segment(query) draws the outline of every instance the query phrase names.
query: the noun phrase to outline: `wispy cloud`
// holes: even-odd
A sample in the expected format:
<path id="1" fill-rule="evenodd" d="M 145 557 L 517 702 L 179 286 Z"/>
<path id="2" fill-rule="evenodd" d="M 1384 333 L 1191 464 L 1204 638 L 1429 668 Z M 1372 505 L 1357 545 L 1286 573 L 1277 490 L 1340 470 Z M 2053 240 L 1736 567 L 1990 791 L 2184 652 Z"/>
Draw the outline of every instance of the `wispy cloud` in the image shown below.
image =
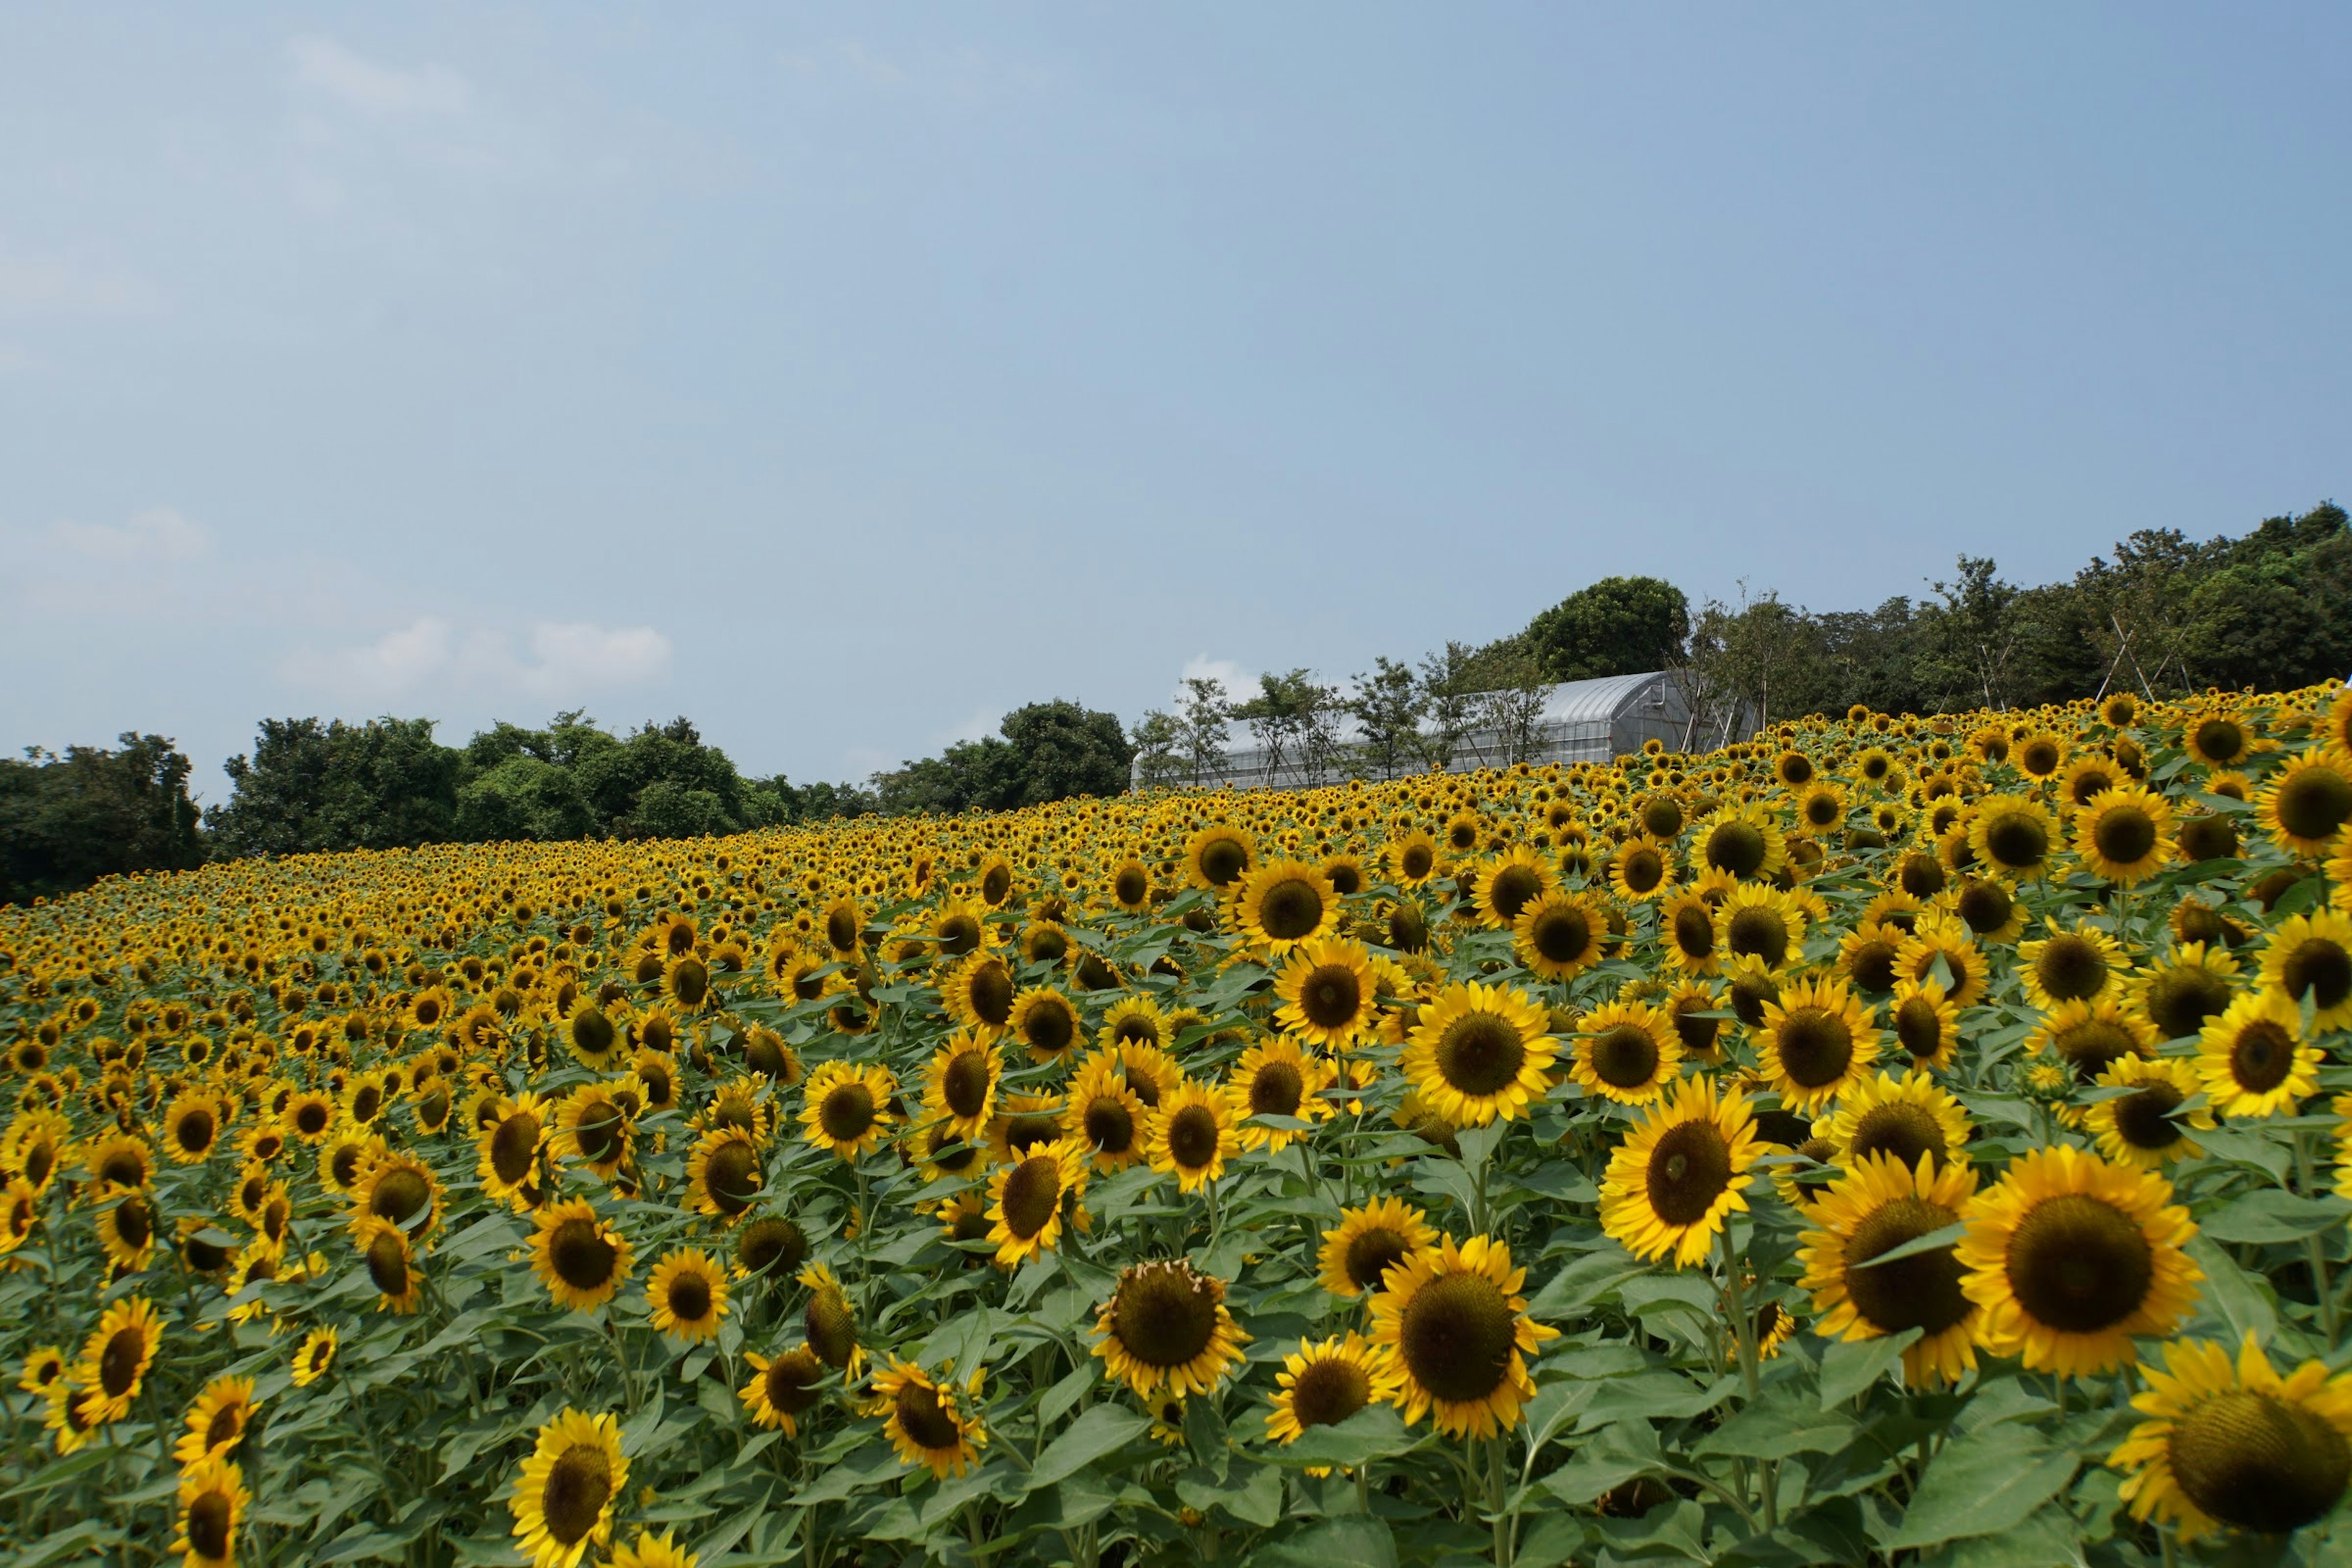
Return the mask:
<path id="1" fill-rule="evenodd" d="M 289 41 L 286 49 L 291 79 L 296 88 L 352 112 L 372 117 L 446 116 L 464 113 L 475 104 L 475 89 L 466 78 L 446 66 L 431 63 L 408 70 L 371 61 L 332 38 L 307 35 Z"/>
<path id="2" fill-rule="evenodd" d="M 121 525 L 58 521 L 48 529 L 49 542 L 61 553 L 114 564 L 190 561 L 211 553 L 215 542 L 209 531 L 171 508 L 154 508 L 137 513 Z"/>
<path id="3" fill-rule="evenodd" d="M 281 661 L 280 673 L 290 684 L 315 689 L 344 700 L 368 702 L 406 700 L 426 695 L 520 696 L 562 700 L 651 685 L 667 677 L 674 654 L 669 638 L 653 626 L 606 627 L 590 623 L 539 621 L 522 632 L 523 651 L 518 653 L 513 632 L 491 626 L 462 626 L 444 616 L 426 615 L 363 644 L 325 650 L 299 650 Z"/>
<path id="4" fill-rule="evenodd" d="M 1203 653 L 1196 655 L 1184 665 L 1171 694 L 1171 701 L 1180 704 L 1189 696 L 1183 682 L 1196 679 L 1213 679 L 1222 682 L 1229 698 L 1238 700 L 1256 691 L 1258 676 L 1236 661 L 1212 658 Z"/>
<path id="5" fill-rule="evenodd" d="M 64 258 L 0 254 L 0 314 L 21 316 L 117 316 L 147 314 L 160 308 L 163 300 L 159 289 L 143 279 L 115 265 Z"/>

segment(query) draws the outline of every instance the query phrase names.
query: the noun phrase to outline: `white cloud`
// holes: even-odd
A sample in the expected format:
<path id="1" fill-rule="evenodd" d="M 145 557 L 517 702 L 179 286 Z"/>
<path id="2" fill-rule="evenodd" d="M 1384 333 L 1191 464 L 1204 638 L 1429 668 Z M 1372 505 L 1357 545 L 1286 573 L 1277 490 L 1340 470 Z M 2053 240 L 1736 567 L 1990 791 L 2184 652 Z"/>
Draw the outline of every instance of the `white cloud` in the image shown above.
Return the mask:
<path id="1" fill-rule="evenodd" d="M 0 255 L 0 312 L 21 316 L 91 315 L 110 316 L 142 314 L 155 310 L 162 301 L 153 285 L 118 267 L 52 258 Z"/>
<path id="2" fill-rule="evenodd" d="M 189 561 L 210 553 L 214 543 L 210 531 L 171 508 L 155 508 L 140 512 L 120 526 L 64 521 L 52 523 L 47 538 L 58 552 L 114 564 Z"/>
<path id="3" fill-rule="evenodd" d="M 364 644 L 320 653 L 307 650 L 289 656 L 280 671 L 293 684 L 320 688 L 351 701 L 402 700 L 429 692 L 520 696 L 561 700 L 655 683 L 668 674 L 673 650 L 667 637 L 651 626 L 604 627 L 586 623 L 536 622 L 525 632 L 526 653 L 518 656 L 510 632 L 489 626 L 461 627 L 445 617 L 427 615 Z"/>
<path id="4" fill-rule="evenodd" d="M 942 749 L 949 745 L 963 742 L 971 742 L 998 733 L 1003 710 L 996 707 L 983 705 L 959 722 L 934 733 L 931 738 L 932 746 Z"/>
<path id="5" fill-rule="evenodd" d="M 373 62 L 330 38 L 308 35 L 289 40 L 286 49 L 294 85 L 355 112 L 375 118 L 462 114 L 474 104 L 474 89 L 467 79 L 444 65 L 427 64 L 410 71 Z"/>
<path id="6" fill-rule="evenodd" d="M 814 49 L 784 52 L 779 58 L 785 68 L 808 82 L 845 81 L 879 92 L 902 93 L 910 98 L 959 105 L 976 105 L 989 100 L 1034 91 L 1049 84 L 1049 73 L 1032 64 L 999 59 L 970 47 L 928 48 L 912 57 L 892 58 L 859 38 L 842 38 Z"/>
<path id="7" fill-rule="evenodd" d="M 1188 697 L 1183 682 L 1193 679 L 1213 679 L 1222 682 L 1229 700 L 1240 700 L 1255 692 L 1258 685 L 1258 675 L 1234 660 L 1212 658 L 1205 654 L 1197 654 L 1182 667 L 1179 681 L 1171 694 L 1171 702 L 1181 705 Z"/>

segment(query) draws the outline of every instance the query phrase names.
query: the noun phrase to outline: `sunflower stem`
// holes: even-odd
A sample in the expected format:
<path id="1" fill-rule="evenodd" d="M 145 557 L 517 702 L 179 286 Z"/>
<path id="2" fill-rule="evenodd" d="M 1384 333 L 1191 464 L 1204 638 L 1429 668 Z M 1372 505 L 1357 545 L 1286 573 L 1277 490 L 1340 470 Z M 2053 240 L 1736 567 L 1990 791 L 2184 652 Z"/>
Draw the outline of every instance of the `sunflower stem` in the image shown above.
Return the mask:
<path id="1" fill-rule="evenodd" d="M 2305 1258 L 2311 1273 L 2325 1340 L 2331 1346 L 2336 1339 L 2336 1310 L 2329 1281 L 2324 1245 L 2319 1236 L 2314 1235 L 2305 1238 Z M 2315 1184 L 2308 1131 L 2297 1129 L 2294 1140 L 2298 1182 L 2305 1197 L 2314 1196 L 2322 1190 Z"/>

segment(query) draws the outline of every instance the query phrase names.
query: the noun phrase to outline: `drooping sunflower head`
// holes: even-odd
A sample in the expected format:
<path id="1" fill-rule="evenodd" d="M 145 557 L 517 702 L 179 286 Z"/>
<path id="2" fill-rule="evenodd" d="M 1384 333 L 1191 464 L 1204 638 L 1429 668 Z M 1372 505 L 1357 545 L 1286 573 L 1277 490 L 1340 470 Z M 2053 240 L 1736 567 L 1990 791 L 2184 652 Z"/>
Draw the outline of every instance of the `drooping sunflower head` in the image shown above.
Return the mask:
<path id="1" fill-rule="evenodd" d="M 1188 1261 L 1179 1259 L 1137 1263 L 1123 1270 L 1096 1321 L 1094 1354 L 1105 1359 L 1107 1373 L 1148 1399 L 1161 1387 L 1184 1394 L 1209 1394 L 1240 1359 L 1240 1347 L 1248 1341 L 1224 1305 L 1224 1281 L 1196 1272 Z"/>
<path id="2" fill-rule="evenodd" d="M 533 1453 L 524 1461 L 508 1506 L 514 1517 L 512 1533 L 535 1568 L 573 1568 L 592 1544 L 603 1544 L 610 1539 L 615 1505 L 625 1490 L 630 1464 L 623 1451 L 618 1418 L 611 1415 L 590 1415 L 568 1407 L 538 1431 Z"/>

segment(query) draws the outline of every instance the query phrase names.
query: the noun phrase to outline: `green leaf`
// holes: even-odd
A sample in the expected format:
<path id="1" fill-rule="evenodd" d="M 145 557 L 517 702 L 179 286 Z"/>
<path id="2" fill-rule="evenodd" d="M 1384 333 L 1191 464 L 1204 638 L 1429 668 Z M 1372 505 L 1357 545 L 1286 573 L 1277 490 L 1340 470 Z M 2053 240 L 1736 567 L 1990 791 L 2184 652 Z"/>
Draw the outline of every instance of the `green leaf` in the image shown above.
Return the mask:
<path id="1" fill-rule="evenodd" d="M 1291 1444 L 1269 1451 L 1266 1457 L 1285 1465 L 1357 1468 L 1375 1460 L 1398 1455 L 1412 1447 L 1415 1440 L 1394 1406 L 1372 1404 L 1337 1424 L 1309 1427 Z"/>
<path id="2" fill-rule="evenodd" d="M 1394 1538 L 1384 1520 L 1357 1513 L 1327 1520 L 1283 1542 L 1264 1547 L 1253 1554 L 1252 1562 L 1272 1568 L 1334 1568 L 1338 1564 L 1349 1564 L 1356 1568 L 1396 1568 L 1398 1557 Z"/>
<path id="3" fill-rule="evenodd" d="M 2231 1244 L 2273 1244 L 2296 1242 L 2342 1227 L 2352 1215 L 2352 1205 L 2333 1195 L 2311 1199 L 2275 1189 L 2244 1194 L 2205 1219 L 2200 1226 L 2202 1234 L 2217 1241 Z"/>
<path id="4" fill-rule="evenodd" d="M 2016 1524 L 1994 1532 L 1950 1542 L 1933 1553 L 1921 1556 L 1919 1568 L 2073 1568 L 2084 1560 L 2074 1519 L 2061 1503 L 2045 1504 Z"/>
<path id="5" fill-rule="evenodd" d="M 1923 1253 L 1948 1249 L 1965 1235 L 1968 1227 L 1966 1222 L 1956 1222 L 1883 1252 L 1862 1263 L 1849 1266 L 1859 1268 L 1872 1268 Z"/>
<path id="6" fill-rule="evenodd" d="M 1830 1345 L 1822 1357 L 1820 1394 L 1822 1409 L 1828 1409 L 1867 1390 L 1898 1363 L 1902 1352 L 1920 1338 L 1920 1330 L 1914 1328 L 1898 1334 L 1854 1342 L 1840 1341 Z"/>
<path id="7" fill-rule="evenodd" d="M 1807 1452 L 1835 1453 L 1854 1440 L 1856 1423 L 1842 1410 L 1817 1408 L 1790 1383 L 1782 1382 L 1729 1418 L 1696 1446 L 1696 1453 L 1763 1458 Z"/>
<path id="8" fill-rule="evenodd" d="M 1048 1388 L 1041 1397 L 1036 1413 L 1036 1419 L 1041 1430 L 1052 1427 L 1079 1401 L 1100 1378 L 1100 1370 L 1089 1357 L 1089 1364 L 1079 1367 Z"/>
<path id="9" fill-rule="evenodd" d="M 895 1451 L 885 1442 L 867 1448 L 830 1468 L 789 1500 L 789 1506 L 803 1507 L 846 1499 L 864 1487 L 896 1476 L 905 1468 Z"/>
<path id="10" fill-rule="evenodd" d="M 1033 1489 L 1056 1483 L 1121 1447 L 1142 1434 L 1151 1425 L 1148 1417 L 1131 1409 L 1107 1404 L 1089 1407 L 1047 1446 L 1033 1466 L 1027 1483 Z"/>
<path id="11" fill-rule="evenodd" d="M 1907 1508 L 1892 1532 L 1879 1542 L 1888 1552 L 1928 1547 L 1957 1539 L 1988 1535 L 2009 1529 L 2065 1487 L 2078 1466 L 2076 1453 L 2046 1449 L 2008 1424 L 1998 1424 L 1952 1441 L 1930 1461 Z"/>
<path id="12" fill-rule="evenodd" d="M 2229 1326 L 2233 1342 L 2252 1331 L 2258 1342 L 2268 1345 L 2279 1331 L 2276 1309 L 2266 1285 L 2243 1271 L 2228 1251 L 2208 1233 L 2193 1237 L 2182 1249 L 2205 1275 L 2199 1306 L 2217 1312 Z"/>
<path id="13" fill-rule="evenodd" d="M 1574 1317 L 1629 1279 L 1650 1271 L 1648 1265 L 1630 1256 L 1613 1244 L 1604 1244 L 1604 1249 L 1580 1257 L 1546 1283 L 1528 1302 L 1528 1315 L 1543 1321 L 1558 1321 Z"/>
<path id="14" fill-rule="evenodd" d="M 1213 1507 L 1220 1507 L 1237 1520 L 1262 1529 L 1273 1526 L 1280 1517 L 1283 1496 L 1282 1472 L 1271 1467 L 1236 1462 L 1222 1480 L 1206 1469 L 1194 1469 L 1179 1478 L 1176 1488 L 1180 1500 L 1206 1513 Z"/>
<path id="15" fill-rule="evenodd" d="M 1576 1451 L 1569 1462 L 1538 1483 L 1567 1503 L 1580 1508 L 1627 1481 L 1654 1469 L 1662 1464 L 1655 1430 L 1646 1421 L 1622 1423 L 1603 1429 Z"/>

